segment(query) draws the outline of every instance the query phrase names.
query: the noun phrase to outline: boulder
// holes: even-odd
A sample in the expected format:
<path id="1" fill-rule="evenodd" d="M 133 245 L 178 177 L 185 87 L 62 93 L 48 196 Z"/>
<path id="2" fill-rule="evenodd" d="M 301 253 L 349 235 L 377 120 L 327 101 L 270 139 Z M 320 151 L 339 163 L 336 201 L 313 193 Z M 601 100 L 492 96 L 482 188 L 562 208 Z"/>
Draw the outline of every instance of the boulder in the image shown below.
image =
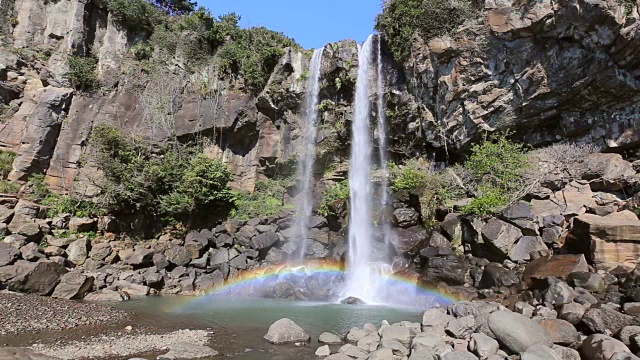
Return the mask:
<path id="1" fill-rule="evenodd" d="M 199 258 L 205 253 L 207 249 L 205 248 L 209 245 L 206 243 L 204 244 L 201 242 L 193 240 L 186 240 L 184 246 L 184 247 L 187 251 L 192 259 L 194 260 Z M 197 232 L 198 236 L 201 233 Z"/>
<path id="2" fill-rule="evenodd" d="M 102 243 L 96 243 L 92 244 L 92 247 L 89 253 L 90 258 L 96 261 L 101 261 L 107 258 L 113 252 L 111 245 L 107 241 Z M 149 263 L 144 262 L 145 265 Z M 135 264 L 129 263 L 133 266 Z M 136 265 L 142 265 L 141 263 Z"/>
<path id="3" fill-rule="evenodd" d="M 398 226 L 402 228 L 406 228 L 417 225 L 419 220 L 420 214 L 414 210 L 410 208 L 401 208 L 394 210 L 393 214 L 395 222 Z"/>
<path id="4" fill-rule="evenodd" d="M 468 315 L 450 321 L 447 325 L 445 330 L 449 335 L 459 339 L 467 338 L 476 328 L 475 323 L 475 319 L 473 315 Z"/>
<path id="5" fill-rule="evenodd" d="M 393 360 L 395 359 L 393 350 L 390 348 L 383 347 L 370 353 L 368 357 L 366 358 L 369 360 Z"/>
<path id="6" fill-rule="evenodd" d="M 640 221 L 633 212 L 625 210 L 605 216 L 600 216 L 592 214 L 585 214 L 574 219 L 573 227 L 567 239 L 567 246 L 573 252 L 585 254 L 593 263 L 597 269 L 611 270 L 619 266 L 633 268 L 637 265 L 640 258 Z"/>
<path id="7" fill-rule="evenodd" d="M 192 259 L 190 254 L 183 246 L 171 244 L 164 254 L 167 260 L 171 263 L 177 266 L 186 266 Z"/>
<path id="8" fill-rule="evenodd" d="M 565 320 L 574 325 L 576 325 L 580 323 L 586 311 L 586 307 L 581 304 L 575 302 L 566 304 L 559 307 L 559 312 L 558 314 L 559 318 Z"/>
<path id="9" fill-rule="evenodd" d="M 529 348 L 523 353 L 521 355 L 521 360 L 563 360 L 558 354 L 549 347 L 541 344 L 535 344 Z"/>
<path id="10" fill-rule="evenodd" d="M 481 232 L 484 241 L 493 248 L 498 251 L 499 254 L 503 256 L 507 256 L 509 252 L 518 239 L 522 238 L 522 232 L 516 227 L 499 219 L 493 218 L 482 227 Z"/>
<path id="11" fill-rule="evenodd" d="M 490 314 L 488 321 L 488 326 L 492 333 L 496 336 L 497 340 L 510 350 L 517 353 L 526 351 L 530 347 L 538 343 L 550 347 L 554 344 L 548 333 L 538 324 L 532 320 L 520 314 L 508 311 L 497 311 Z"/>
<path id="12" fill-rule="evenodd" d="M 444 282 L 448 285 L 463 285 L 466 279 L 466 275 L 469 265 L 464 257 L 452 256 L 446 257 L 433 257 L 427 259 L 422 276 L 423 280 L 427 283 L 432 284 L 436 284 L 440 282 Z"/>
<path id="13" fill-rule="evenodd" d="M 6 243 L 0 241 L 0 266 L 5 266 L 13 264 L 19 257 L 21 253 L 19 249 L 17 249 Z"/>
<path id="14" fill-rule="evenodd" d="M 5 347 L 0 349 L 0 359 L 13 360 L 59 360 L 59 358 L 49 356 L 41 354 L 26 348 L 21 348 Z"/>
<path id="15" fill-rule="evenodd" d="M 469 352 L 463 351 L 452 351 L 454 352 L 449 352 L 440 357 L 440 359 L 445 360 L 478 360 L 478 357 Z"/>
<path id="16" fill-rule="evenodd" d="M 375 351 L 378 347 L 380 344 L 380 337 L 377 332 L 373 332 L 375 333 L 370 333 L 366 336 L 357 341 L 357 347 L 366 351 Z"/>
<path id="17" fill-rule="evenodd" d="M 325 345 L 318 347 L 316 351 L 315 350 L 315 355 L 319 357 L 325 357 L 331 355 L 331 351 L 328 345 Z"/>
<path id="18" fill-rule="evenodd" d="M 351 344 L 346 344 L 339 348 L 338 352 L 345 355 L 349 356 L 351 358 L 365 359 L 368 355 L 368 351 L 358 348 L 358 347 Z"/>
<path id="19" fill-rule="evenodd" d="M 251 247 L 256 250 L 267 249 L 274 245 L 279 239 L 278 235 L 272 231 L 268 231 L 260 234 L 253 237 L 250 242 Z"/>
<path id="20" fill-rule="evenodd" d="M 553 345 L 552 350 L 558 355 L 559 355 L 561 360 L 581 360 L 580 354 L 575 350 L 571 348 L 564 347 L 557 345 Z"/>
<path id="21" fill-rule="evenodd" d="M 510 287 L 519 283 L 519 278 L 513 271 L 506 269 L 499 264 L 492 263 L 487 265 L 486 265 L 483 271 L 480 283 L 480 288 L 487 288 L 494 287 L 498 288 L 503 287 Z"/>
<path id="22" fill-rule="evenodd" d="M 62 256 L 65 254 L 65 250 L 62 248 L 55 246 L 48 246 L 44 248 L 43 251 L 46 256 Z"/>
<path id="23" fill-rule="evenodd" d="M 265 339 L 274 344 L 290 343 L 295 342 L 308 342 L 310 338 L 309 334 L 291 320 L 286 318 L 284 318 L 277 321 L 270 326 L 267 333 L 264 337 Z"/>
<path id="24" fill-rule="evenodd" d="M 14 214 L 14 213 L 13 209 L 11 209 L 3 205 L 0 205 L 0 223 L 9 224 Z"/>
<path id="25" fill-rule="evenodd" d="M 632 346 L 632 341 L 631 339 L 636 336 L 640 335 L 640 326 L 625 326 L 616 334 L 616 338 L 617 338 L 627 346 Z"/>
<path id="26" fill-rule="evenodd" d="M 55 289 L 52 295 L 52 297 L 68 299 L 82 299 L 92 288 L 94 280 L 93 276 L 88 276 L 76 271 L 75 271 L 64 274 L 61 278 L 60 282 Z"/>
<path id="27" fill-rule="evenodd" d="M 620 154 L 612 153 L 594 153 L 586 156 L 580 166 L 581 178 L 590 181 L 592 187 L 599 189 L 614 190 L 619 190 L 625 187 L 629 182 L 631 178 L 636 173 L 631 163 L 623 159 Z"/>
<path id="28" fill-rule="evenodd" d="M 130 265 L 131 265 L 135 268 L 141 268 L 148 267 L 153 265 L 153 259 L 155 252 L 149 249 L 139 248 L 126 257 L 125 256 L 124 263 Z"/>
<path id="29" fill-rule="evenodd" d="M 495 340 L 488 336 L 484 334 L 479 333 L 475 333 L 471 335 L 471 340 L 469 346 L 469 350 L 476 354 L 476 355 L 482 359 L 485 359 L 490 356 L 496 354 L 499 349 L 499 343 Z"/>
<path id="30" fill-rule="evenodd" d="M 43 235 L 40 225 L 37 223 L 32 221 L 28 221 L 20 222 L 16 225 L 13 224 L 17 221 L 15 219 L 9 226 L 9 230 L 14 234 L 20 235 L 26 237 L 27 241 L 38 242 L 42 239 Z"/>
<path id="31" fill-rule="evenodd" d="M 78 265 L 83 265 L 86 260 L 88 256 L 88 247 L 89 243 L 88 238 L 84 237 L 79 239 L 78 239 L 73 242 L 67 247 L 66 251 L 68 260 L 75 265 L 80 266 Z"/>
<path id="32" fill-rule="evenodd" d="M 97 219 L 82 217 L 71 217 L 68 227 L 69 227 L 69 230 L 82 233 L 86 232 L 97 231 L 97 223 L 98 223 Z"/>
<path id="33" fill-rule="evenodd" d="M 405 229 L 401 228 L 395 230 L 391 235 L 389 240 L 393 246 L 397 254 L 404 254 L 416 248 L 419 244 L 425 240 L 427 236 L 427 232 L 425 228 L 421 226 L 413 226 Z"/>
<path id="34" fill-rule="evenodd" d="M 574 326 L 570 323 L 564 320 L 558 319 L 542 319 L 539 323 L 540 326 L 545 329 L 550 336 L 554 344 L 572 347 L 577 344 L 581 341 L 580 335 Z"/>
<path id="35" fill-rule="evenodd" d="M 126 301 L 130 299 L 130 296 L 124 292 L 107 289 L 103 289 L 98 291 L 87 294 L 84 298 L 84 300 L 89 301 Z"/>
<path id="36" fill-rule="evenodd" d="M 562 281 L 559 281 L 549 287 L 546 292 L 544 297 L 545 305 L 548 307 L 552 308 L 559 305 L 571 303 L 575 298 L 578 295 L 577 292 L 566 283 Z"/>
<path id="37" fill-rule="evenodd" d="M 579 287 L 587 290 L 591 292 L 599 293 L 605 291 L 605 283 L 603 277 L 599 274 L 587 272 L 573 272 L 568 275 L 567 281 L 571 286 L 575 287 Z"/>
<path id="38" fill-rule="evenodd" d="M 323 359 L 325 360 L 353 360 L 353 358 L 341 353 L 337 353 L 328 356 Z"/>
<path id="39" fill-rule="evenodd" d="M 547 257 L 541 257 L 532 261 L 532 262 L 527 265 L 523 274 L 523 280 L 530 286 L 534 286 L 540 283 L 544 283 L 546 285 L 548 277 L 553 277 L 565 280 L 571 272 L 580 271 L 588 271 L 588 265 L 584 255 L 554 255 Z"/>
<path id="40" fill-rule="evenodd" d="M 627 346 L 621 342 L 609 336 L 602 334 L 595 334 L 585 338 L 580 349 L 580 351 L 585 360 L 610 360 L 613 355 L 619 352 L 630 352 Z"/>
<path id="41" fill-rule="evenodd" d="M 549 249 L 547 247 L 540 236 L 522 236 L 518 242 L 509 250 L 508 257 L 513 261 L 531 260 L 529 259 L 531 258 L 530 254 L 535 251 L 545 251 Z"/>
<path id="42" fill-rule="evenodd" d="M 22 256 L 22 258 L 28 261 L 37 261 L 40 259 L 45 258 L 45 256 L 42 252 L 41 254 L 38 244 L 34 243 L 29 243 L 19 249 Z"/>
<path id="43" fill-rule="evenodd" d="M 156 358 L 159 360 L 195 359 L 202 358 L 206 358 L 218 355 L 218 352 L 206 346 L 184 342 L 178 342 L 169 344 L 169 352 Z"/>
<path id="44" fill-rule="evenodd" d="M 52 293 L 63 275 L 67 273 L 67 269 L 62 265 L 57 263 L 44 261 L 46 262 L 38 262 L 34 267 L 24 274 L 12 280 L 9 284 L 9 290 L 14 291 L 46 296 Z"/>
<path id="45" fill-rule="evenodd" d="M 327 332 L 325 332 L 320 335 L 318 340 L 320 343 L 329 344 L 341 344 L 342 342 L 341 338 L 337 335 Z"/>
<path id="46" fill-rule="evenodd" d="M 347 333 L 345 337 L 345 340 L 352 343 L 356 343 L 360 340 L 370 334 L 369 333 L 369 332 L 365 330 L 355 327 L 350 329 Z"/>
<path id="47" fill-rule="evenodd" d="M 130 295 L 137 296 L 144 296 L 149 295 L 151 289 L 147 286 L 141 284 L 133 283 L 123 280 L 116 280 L 112 285 L 112 290 L 116 290 L 122 292 L 124 292 Z"/>
<path id="48" fill-rule="evenodd" d="M 534 215 L 531 209 L 531 207 L 527 202 L 523 201 L 519 201 L 514 204 L 508 207 L 502 212 L 502 216 L 507 219 L 512 220 L 517 220 L 521 219 L 526 220 L 531 220 L 535 219 Z"/>
<path id="49" fill-rule="evenodd" d="M 383 326 L 379 332 L 381 336 L 382 341 L 397 341 L 405 345 L 409 345 L 411 340 L 411 333 L 408 327 L 396 325 L 395 324 L 390 326 Z"/>
<path id="50" fill-rule="evenodd" d="M 640 325 L 640 323 L 636 317 L 618 312 L 618 311 L 603 307 L 601 308 L 591 308 L 587 310 L 582 318 L 582 322 L 593 332 L 598 333 L 605 333 L 605 331 L 610 331 L 615 334 L 623 328 L 623 327 L 631 325 Z"/>

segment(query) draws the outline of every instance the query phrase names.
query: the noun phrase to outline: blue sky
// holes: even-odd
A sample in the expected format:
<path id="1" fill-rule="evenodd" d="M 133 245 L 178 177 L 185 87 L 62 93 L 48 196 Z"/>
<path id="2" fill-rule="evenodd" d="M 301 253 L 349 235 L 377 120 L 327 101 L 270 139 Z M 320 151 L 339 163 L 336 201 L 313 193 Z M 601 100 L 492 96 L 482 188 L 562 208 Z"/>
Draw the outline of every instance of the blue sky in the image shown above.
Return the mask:
<path id="1" fill-rule="evenodd" d="M 199 0 L 198 4 L 207 8 L 215 15 L 233 12 L 241 15 L 241 27 L 263 26 L 273 30 L 282 32 L 293 38 L 305 48 L 318 48 L 326 43 L 348 38 L 354 39 L 360 43 L 364 41 L 369 34 L 373 32 L 374 20 L 381 7 L 381 0 Z"/>

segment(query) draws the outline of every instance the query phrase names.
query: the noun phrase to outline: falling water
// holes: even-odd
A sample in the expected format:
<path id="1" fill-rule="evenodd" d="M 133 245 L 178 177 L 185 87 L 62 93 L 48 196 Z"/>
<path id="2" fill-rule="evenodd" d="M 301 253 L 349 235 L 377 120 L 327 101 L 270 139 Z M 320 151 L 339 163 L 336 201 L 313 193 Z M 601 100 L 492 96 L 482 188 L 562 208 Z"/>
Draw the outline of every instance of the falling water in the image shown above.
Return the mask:
<path id="1" fill-rule="evenodd" d="M 320 76 L 323 51 L 323 48 L 314 50 L 310 65 L 309 71 L 310 75 L 307 81 L 307 87 L 303 112 L 304 122 L 302 126 L 303 131 L 301 151 L 298 161 L 298 168 L 301 173 L 299 186 L 300 191 L 297 216 L 295 222 L 297 239 L 301 242 L 298 251 L 300 261 L 304 258 L 308 236 L 309 221 L 312 214 L 313 200 L 313 169 L 316 156 L 316 142 L 318 110 L 318 103 L 320 84 Z"/>
<path id="2" fill-rule="evenodd" d="M 377 102 L 378 124 L 378 145 L 379 151 L 380 169 L 382 173 L 382 182 L 380 190 L 381 194 L 380 199 L 380 205 L 383 210 L 387 208 L 388 204 L 388 179 L 387 156 L 387 145 L 386 122 L 384 99 L 383 66 L 381 52 L 381 37 L 378 35 L 377 50 Z M 389 242 L 390 236 L 390 225 L 387 220 L 381 224 L 385 243 Z"/>
<path id="3" fill-rule="evenodd" d="M 349 241 L 348 266 L 349 266 L 347 295 L 357 297 L 367 302 L 371 301 L 372 296 L 370 287 L 371 279 L 370 265 L 372 257 L 373 247 L 371 209 L 371 184 L 370 179 L 371 157 L 370 124 L 371 109 L 369 95 L 369 73 L 372 57 L 372 35 L 365 42 L 359 49 L 355 104 L 355 115 L 352 125 L 351 151 L 349 175 L 350 205 L 348 241 Z"/>

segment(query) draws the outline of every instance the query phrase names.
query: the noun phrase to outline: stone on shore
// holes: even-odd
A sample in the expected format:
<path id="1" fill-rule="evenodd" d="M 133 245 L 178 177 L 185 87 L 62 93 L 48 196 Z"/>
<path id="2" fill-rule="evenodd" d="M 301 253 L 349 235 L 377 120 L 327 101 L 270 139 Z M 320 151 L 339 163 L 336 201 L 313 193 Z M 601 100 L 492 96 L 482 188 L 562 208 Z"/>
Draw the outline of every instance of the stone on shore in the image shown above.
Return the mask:
<path id="1" fill-rule="evenodd" d="M 284 318 L 277 321 L 270 326 L 268 332 L 263 338 L 274 344 L 278 344 L 298 342 L 308 342 L 310 338 L 309 334 L 291 320 L 287 318 Z"/>
<path id="2" fill-rule="evenodd" d="M 520 314 L 508 311 L 496 311 L 491 314 L 488 319 L 488 324 L 489 328 L 499 341 L 510 350 L 517 353 L 526 351 L 530 347 L 539 343 L 549 347 L 553 346 L 553 342 L 547 332 L 538 324 L 534 321 Z"/>
<path id="3" fill-rule="evenodd" d="M 158 360 L 168 360 L 189 359 L 193 359 L 209 357 L 218 355 L 218 352 L 206 346 L 200 345 L 184 342 L 180 342 L 169 345 L 169 352 L 163 355 L 157 357 Z"/>
<path id="4" fill-rule="evenodd" d="M 329 344 L 341 344 L 342 342 L 341 338 L 339 336 L 329 332 L 325 332 L 320 335 L 318 340 L 320 343 Z"/>
<path id="5" fill-rule="evenodd" d="M 584 360 L 609 360 L 615 354 L 619 352 L 630 352 L 627 346 L 622 343 L 622 342 L 604 334 L 595 334 L 590 336 L 589 336 L 583 341 L 580 349 L 583 356 L 584 356 Z"/>
<path id="6" fill-rule="evenodd" d="M 94 278 L 90 276 L 88 276 L 76 271 L 75 271 L 64 274 L 61 278 L 60 282 L 55 289 L 51 296 L 54 297 L 68 299 L 82 299 L 91 289 L 93 284 Z"/>

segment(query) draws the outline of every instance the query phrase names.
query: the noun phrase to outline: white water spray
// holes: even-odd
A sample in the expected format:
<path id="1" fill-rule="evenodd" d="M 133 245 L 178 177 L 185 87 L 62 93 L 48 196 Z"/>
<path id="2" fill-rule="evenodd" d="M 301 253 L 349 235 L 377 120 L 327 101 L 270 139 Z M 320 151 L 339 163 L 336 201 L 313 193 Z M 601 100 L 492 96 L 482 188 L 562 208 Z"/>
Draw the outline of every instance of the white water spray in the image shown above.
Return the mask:
<path id="1" fill-rule="evenodd" d="M 371 286 L 372 275 L 370 270 L 373 248 L 371 209 L 371 183 L 370 179 L 371 159 L 370 122 L 371 108 L 369 96 L 369 70 L 371 66 L 372 54 L 372 35 L 365 42 L 359 49 L 358 70 L 356 86 L 355 105 L 355 114 L 352 126 L 351 151 L 349 173 L 350 205 L 348 241 L 349 241 L 348 264 L 348 286 L 346 295 L 356 297 L 368 302 L 372 301 Z"/>
<path id="2" fill-rule="evenodd" d="M 378 141 L 380 168 L 382 175 L 382 183 L 380 189 L 381 194 L 380 201 L 381 209 L 386 210 L 388 206 L 389 197 L 388 194 L 388 164 L 386 124 L 386 119 L 384 101 L 384 91 L 383 68 L 381 49 L 381 37 L 378 35 L 377 50 L 377 102 L 378 124 Z M 385 243 L 389 243 L 391 228 L 388 219 L 384 219 L 382 225 L 381 223 Z"/>
<path id="3" fill-rule="evenodd" d="M 318 112 L 318 105 L 323 48 L 314 49 L 309 71 L 310 75 L 307 81 L 307 87 L 303 112 L 304 122 L 302 125 L 302 144 L 298 161 L 298 168 L 301 173 L 299 187 L 300 192 L 297 215 L 295 221 L 296 238 L 300 241 L 298 252 L 300 262 L 304 259 L 309 228 L 309 222 L 312 214 L 313 202 L 313 170 L 316 157 L 316 143 Z"/>

